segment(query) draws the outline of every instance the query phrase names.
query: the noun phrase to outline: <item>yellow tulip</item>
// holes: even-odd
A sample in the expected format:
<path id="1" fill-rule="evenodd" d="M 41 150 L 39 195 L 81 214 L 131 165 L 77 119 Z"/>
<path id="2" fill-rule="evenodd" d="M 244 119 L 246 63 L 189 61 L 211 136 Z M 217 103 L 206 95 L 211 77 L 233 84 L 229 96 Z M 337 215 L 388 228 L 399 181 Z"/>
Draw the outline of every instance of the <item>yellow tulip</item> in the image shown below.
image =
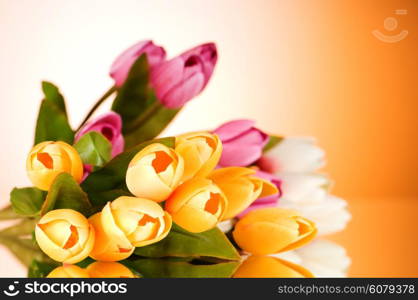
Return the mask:
<path id="1" fill-rule="evenodd" d="M 57 261 L 69 264 L 73 264 L 85 259 L 93 248 L 95 235 L 93 226 L 90 225 L 85 217 L 77 211 L 69 209 L 59 209 L 50 211 L 41 218 L 35 228 L 35 234 L 36 240 L 39 246 L 48 256 Z"/>
<path id="2" fill-rule="evenodd" d="M 87 270 L 91 278 L 135 278 L 134 274 L 132 273 L 130 269 L 119 263 L 113 262 L 94 262 L 87 267 Z"/>
<path id="3" fill-rule="evenodd" d="M 77 151 L 67 143 L 59 141 L 55 142 L 47 141 L 38 144 L 32 148 L 27 158 L 26 167 L 28 176 L 33 184 L 40 189 L 44 190 L 48 190 L 56 177 L 61 173 L 65 172 L 71 174 L 77 182 L 81 182 L 83 174 L 83 163 Z"/>
<path id="4" fill-rule="evenodd" d="M 123 248 L 129 248 L 130 244 L 136 247 L 140 247 L 155 243 L 166 237 L 170 230 L 172 223 L 171 216 L 163 210 L 159 204 L 151 200 L 133 197 L 122 196 L 107 204 L 102 211 L 101 220 L 104 232 Z"/>
<path id="5" fill-rule="evenodd" d="M 253 254 L 259 255 L 263 255 L 282 252 L 294 249 L 304 245 L 315 237 L 317 230 L 314 223 L 300 216 L 297 212 L 290 210 L 278 208 L 264 208 L 262 209 L 254 210 L 245 215 L 243 218 L 236 223 L 233 233 L 234 241 L 244 250 Z"/>
<path id="6" fill-rule="evenodd" d="M 230 167 L 226 168 L 218 169 L 210 173 L 209 177 L 224 193 L 228 201 L 227 209 L 222 219 L 229 219 L 234 217 L 250 206 L 257 198 L 269 196 L 278 193 L 277 187 L 269 181 L 260 178 L 255 176 L 256 171 L 252 169 L 241 167 Z"/>
<path id="7" fill-rule="evenodd" d="M 219 138 L 216 134 L 212 134 L 208 132 L 198 132 L 194 133 L 188 133 L 177 137 L 175 149 L 184 159 L 184 172 L 182 180 L 183 182 L 196 176 L 205 177 L 215 168 L 218 163 L 222 153 L 222 144 Z"/>
<path id="8" fill-rule="evenodd" d="M 197 177 L 184 183 L 177 188 L 166 202 L 165 208 L 171 215 L 174 222 L 188 231 L 196 233 L 205 231 L 215 227 L 222 217 L 226 208 L 227 202 L 225 195 L 222 192 L 211 180 Z"/>
<path id="9" fill-rule="evenodd" d="M 177 153 L 172 149 L 162 144 L 155 143 L 146 147 L 136 154 L 130 163 L 127 171 L 126 178 L 127 187 L 135 196 L 152 200 L 159 202 L 166 200 L 171 193 L 178 185 L 183 175 L 184 165 L 182 157 L 177 155 Z"/>
<path id="10" fill-rule="evenodd" d="M 65 265 L 56 268 L 47 275 L 47 278 L 90 278 L 89 274 L 86 270 L 75 265 L 63 264 Z"/>
<path id="11" fill-rule="evenodd" d="M 312 273 L 306 269 L 300 266 L 284 260 L 275 257 L 267 256 L 250 256 L 241 264 L 233 276 L 235 278 L 310 278 L 314 277 Z"/>
<path id="12" fill-rule="evenodd" d="M 135 249 L 135 247 L 129 243 L 122 245 L 124 246 L 118 245 L 118 243 L 104 232 L 102 222 L 101 213 L 97 213 L 89 218 L 90 225 L 91 223 L 95 230 L 95 241 L 93 249 L 90 253 L 90 257 L 94 258 L 95 260 L 106 261 L 112 262 L 122 260 L 128 258 L 132 254 Z"/>

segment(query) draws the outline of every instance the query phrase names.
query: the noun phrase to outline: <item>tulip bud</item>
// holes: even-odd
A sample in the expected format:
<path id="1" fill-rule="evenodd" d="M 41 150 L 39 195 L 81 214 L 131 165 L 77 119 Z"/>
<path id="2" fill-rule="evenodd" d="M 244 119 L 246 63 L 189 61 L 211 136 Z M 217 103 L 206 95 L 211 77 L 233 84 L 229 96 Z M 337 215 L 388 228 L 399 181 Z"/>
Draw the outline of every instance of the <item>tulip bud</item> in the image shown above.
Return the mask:
<path id="1" fill-rule="evenodd" d="M 124 140 L 123 136 L 121 132 L 122 128 L 122 120 L 119 114 L 113 112 L 109 112 L 101 116 L 88 122 L 78 131 L 75 137 L 75 143 L 83 136 L 89 132 L 94 131 L 100 133 L 110 142 L 112 146 L 112 150 L 111 155 L 113 157 L 123 152 L 124 146 Z"/>
<path id="2" fill-rule="evenodd" d="M 196 47 L 174 58 L 159 65 L 151 71 L 151 83 L 155 90 L 157 97 L 164 106 L 173 109 L 182 107 L 188 101 L 200 93 L 204 89 L 212 75 L 217 59 L 217 51 L 214 43 L 208 43 Z"/>
<path id="3" fill-rule="evenodd" d="M 267 256 L 250 256 L 241 264 L 233 276 L 235 278 L 310 278 L 314 277 L 312 273 L 306 269 L 300 266 L 284 260 L 275 257 Z"/>
<path id="4" fill-rule="evenodd" d="M 110 75 L 115 81 L 115 85 L 119 87 L 123 85 L 127 77 L 132 66 L 135 62 L 141 55 L 145 53 L 147 57 L 148 64 L 151 68 L 159 64 L 165 60 L 166 53 L 164 49 L 156 45 L 150 40 L 144 40 L 146 41 L 141 41 L 132 46 L 120 54 L 111 66 Z"/>
<path id="5" fill-rule="evenodd" d="M 39 246 L 48 256 L 57 261 L 69 264 L 73 264 L 79 262 L 88 256 L 93 247 L 95 238 L 94 228 L 90 225 L 85 217 L 77 211 L 69 209 L 56 209 L 48 212 L 41 218 L 35 228 L 35 234 L 36 240 Z"/>
<path id="6" fill-rule="evenodd" d="M 151 200 L 140 198 L 122 196 L 107 204 L 102 211 L 101 220 L 104 232 L 123 248 L 129 248 L 130 244 L 136 247 L 140 247 L 155 243 L 166 237 L 170 230 L 172 223 L 171 216 L 165 212 L 157 203 Z"/>
<path id="7" fill-rule="evenodd" d="M 226 211 L 222 219 L 228 219 L 234 217 L 249 207 L 257 198 L 277 194 L 278 190 L 276 186 L 269 181 L 260 178 L 255 176 L 256 171 L 252 169 L 240 167 L 229 167 L 227 168 L 217 169 L 210 174 L 208 178 L 212 180 L 222 191 L 225 195 L 228 203 Z"/>
<path id="8" fill-rule="evenodd" d="M 127 186 L 131 193 L 138 197 L 152 200 L 159 202 L 166 200 L 171 193 L 177 186 L 182 178 L 184 167 L 183 158 L 177 154 L 174 150 L 162 144 L 155 143 L 146 147 L 136 154 L 129 164 L 126 176 L 126 180 Z"/>
<path id="9" fill-rule="evenodd" d="M 95 241 L 94 246 L 90 254 L 93 259 L 103 261 L 117 261 L 125 259 L 129 257 L 133 252 L 136 248 L 129 242 L 127 242 L 122 245 L 117 243 L 117 241 L 110 236 L 105 233 L 103 229 L 101 213 L 97 213 L 92 216 L 89 219 L 90 224 L 94 227 L 95 231 Z"/>
<path id="10" fill-rule="evenodd" d="M 89 274 L 86 270 L 75 265 L 65 264 L 61 266 L 56 268 L 47 275 L 47 278 L 90 278 Z"/>
<path id="11" fill-rule="evenodd" d="M 257 164 L 262 170 L 271 173 L 290 172 L 288 173 L 302 172 L 306 173 L 315 171 L 325 165 L 325 153 L 321 148 L 316 145 L 314 138 L 292 137 L 286 137 L 260 158 Z"/>
<path id="12" fill-rule="evenodd" d="M 256 255 L 264 255 L 282 252 L 294 249 L 302 246 L 312 240 L 316 234 L 317 230 L 314 223 L 302 217 L 295 211 L 277 208 L 265 208 L 254 210 L 250 212 L 238 221 L 233 232 L 233 236 L 236 243 L 244 250 Z"/>
<path id="13" fill-rule="evenodd" d="M 222 218 L 226 208 L 227 200 L 225 196 L 219 188 L 211 180 L 197 177 L 184 183 L 177 188 L 166 202 L 165 208 L 171 215 L 174 222 L 190 232 L 199 233 L 213 228 Z"/>
<path id="14" fill-rule="evenodd" d="M 175 148 L 176 152 L 182 156 L 184 160 L 184 172 L 182 180 L 183 182 L 196 176 L 201 177 L 206 177 L 215 168 L 219 161 L 222 151 L 222 144 L 217 135 L 206 132 L 198 132 L 194 133 L 189 133 L 176 137 L 176 144 Z"/>
<path id="15" fill-rule="evenodd" d="M 77 182 L 81 182 L 83 174 L 83 166 L 82 161 L 77 151 L 67 143 L 60 141 L 55 142 L 47 141 L 38 144 L 32 148 L 28 156 L 26 164 L 27 173 L 29 178 L 34 185 L 40 189 L 44 190 L 48 190 L 54 180 L 60 173 L 65 172 L 71 174 Z"/>
<path id="16" fill-rule="evenodd" d="M 135 278 L 134 274 L 132 273 L 130 269 L 119 263 L 113 262 L 94 262 L 87 267 L 87 270 L 91 278 Z"/>
<path id="17" fill-rule="evenodd" d="M 221 140 L 223 145 L 222 155 L 219 164 L 222 166 L 249 166 L 260 158 L 262 154 L 264 146 L 266 145 L 269 139 L 268 135 L 254 126 L 255 121 L 249 120 L 235 120 L 226 123 L 214 130 Z"/>

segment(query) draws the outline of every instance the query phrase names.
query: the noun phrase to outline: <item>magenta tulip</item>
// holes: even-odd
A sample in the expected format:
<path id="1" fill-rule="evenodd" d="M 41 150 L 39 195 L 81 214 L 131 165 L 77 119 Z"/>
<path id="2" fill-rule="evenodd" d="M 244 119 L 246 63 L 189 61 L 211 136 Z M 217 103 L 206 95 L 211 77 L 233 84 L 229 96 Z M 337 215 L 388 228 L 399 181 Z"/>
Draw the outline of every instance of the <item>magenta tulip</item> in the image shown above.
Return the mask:
<path id="1" fill-rule="evenodd" d="M 95 131 L 100 133 L 108 139 L 112 146 L 112 157 L 113 157 L 124 151 L 124 140 L 123 136 L 121 132 L 122 126 L 122 122 L 121 118 L 118 113 L 113 112 L 109 112 L 103 115 L 102 115 L 97 118 L 86 123 L 77 133 L 75 137 L 75 142 L 77 142 L 82 136 L 91 131 Z"/>
<path id="2" fill-rule="evenodd" d="M 237 216 L 239 218 L 243 217 L 245 215 L 249 212 L 256 209 L 270 207 L 276 207 L 282 194 L 281 187 L 282 183 L 280 179 L 273 175 L 272 174 L 261 171 L 257 171 L 255 175 L 255 176 L 268 180 L 274 184 L 275 184 L 279 192 L 276 194 L 269 196 L 261 198 L 259 198 L 252 203 L 247 209 Z"/>
<path id="3" fill-rule="evenodd" d="M 249 166 L 261 157 L 263 148 L 268 141 L 269 136 L 254 126 L 254 121 L 250 120 L 235 120 L 224 124 L 215 130 L 213 132 L 217 134 L 221 140 L 223 145 L 223 150 L 219 165 L 224 166 Z"/>
<path id="4" fill-rule="evenodd" d="M 114 80 L 117 87 L 122 86 L 126 79 L 133 64 L 142 54 L 146 53 L 148 63 L 151 69 L 159 64 L 165 60 L 166 54 L 165 50 L 161 47 L 156 45 L 150 40 L 145 40 L 137 43 L 126 50 L 118 56 L 111 66 L 110 75 Z"/>
<path id="5" fill-rule="evenodd" d="M 157 97 L 164 106 L 170 108 L 174 109 L 182 107 L 188 101 L 200 93 L 205 87 L 210 79 L 217 61 L 217 51 L 214 43 L 208 43 L 196 47 L 182 54 L 155 67 L 151 73 L 151 83 L 156 93 Z"/>

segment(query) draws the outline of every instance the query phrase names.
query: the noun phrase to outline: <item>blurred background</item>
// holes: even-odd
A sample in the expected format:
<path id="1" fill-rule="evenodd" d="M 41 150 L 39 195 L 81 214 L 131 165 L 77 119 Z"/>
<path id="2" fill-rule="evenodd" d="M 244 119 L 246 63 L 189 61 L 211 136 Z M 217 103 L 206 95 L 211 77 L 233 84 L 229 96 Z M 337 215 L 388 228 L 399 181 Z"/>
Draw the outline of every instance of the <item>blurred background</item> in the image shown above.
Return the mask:
<path id="1" fill-rule="evenodd" d="M 0 115 L 1 141 L 0 206 L 6 205 L 12 187 L 30 185 L 25 173 L 25 159 L 33 141 L 34 126 L 41 97 L 40 80 L 49 80 L 58 85 L 65 96 L 71 123 L 76 127 L 97 98 L 112 85 L 108 75 L 109 67 L 116 55 L 138 40 L 151 38 L 158 44 L 163 45 L 171 57 L 201 42 L 212 41 L 217 43 L 220 58 L 213 78 L 205 92 L 187 105 L 165 134 L 173 134 L 192 130 L 213 128 L 227 120 L 239 118 L 257 119 L 258 126 L 271 133 L 296 136 L 315 136 L 327 153 L 327 167 L 323 170 L 335 180 L 333 193 L 348 200 L 353 218 L 345 231 L 329 237 L 345 247 L 352 260 L 349 276 L 418 276 L 418 262 L 416 258 L 418 205 L 418 118 L 418 100 L 417 17 L 418 1 L 396 0 L 337 1 L 280 0 L 144 1 L 134 0 L 112 1 L 0 0 L 0 83 Z M 0 248 L 2 265 L 0 276 L 25 276 L 26 270 L 4 250 Z"/>

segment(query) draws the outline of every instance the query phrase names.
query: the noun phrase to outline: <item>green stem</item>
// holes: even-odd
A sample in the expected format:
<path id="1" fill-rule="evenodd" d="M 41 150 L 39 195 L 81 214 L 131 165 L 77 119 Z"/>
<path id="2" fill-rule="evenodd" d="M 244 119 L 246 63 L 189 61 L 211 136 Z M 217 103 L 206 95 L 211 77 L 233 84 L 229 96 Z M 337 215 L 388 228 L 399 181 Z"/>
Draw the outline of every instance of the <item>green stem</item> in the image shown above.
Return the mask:
<path id="1" fill-rule="evenodd" d="M 23 216 L 16 214 L 11 206 L 10 205 L 0 210 L 0 220 L 11 220 L 16 219 L 23 218 Z"/>
<path id="2" fill-rule="evenodd" d="M 154 101 L 154 103 L 145 110 L 133 123 L 129 124 L 129 127 L 128 127 L 124 130 L 126 134 L 135 130 L 141 126 L 156 112 L 161 108 L 163 107 L 161 103 L 158 101 Z"/>
<path id="3" fill-rule="evenodd" d="M 88 120 L 100 105 L 110 96 L 116 91 L 116 87 L 114 86 L 112 86 L 95 104 L 90 110 L 84 119 L 79 126 L 76 131 L 79 131 L 81 128 Z"/>

